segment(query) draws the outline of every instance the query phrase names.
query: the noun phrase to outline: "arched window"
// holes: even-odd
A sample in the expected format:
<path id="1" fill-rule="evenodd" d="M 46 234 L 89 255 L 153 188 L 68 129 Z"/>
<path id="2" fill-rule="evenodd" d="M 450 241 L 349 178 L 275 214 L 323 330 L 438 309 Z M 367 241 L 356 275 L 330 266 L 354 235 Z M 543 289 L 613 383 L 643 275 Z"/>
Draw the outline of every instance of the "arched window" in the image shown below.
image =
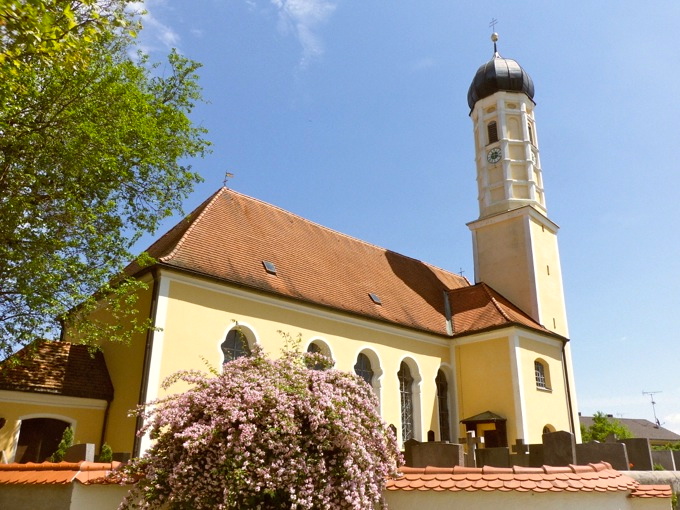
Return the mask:
<path id="1" fill-rule="evenodd" d="M 357 356 L 357 361 L 354 367 L 355 373 L 361 377 L 370 385 L 372 385 L 373 375 L 374 377 L 374 372 L 371 365 L 370 359 L 365 354 L 361 353 Z"/>
<path id="2" fill-rule="evenodd" d="M 51 418 L 32 418 L 22 420 L 15 458 L 18 463 L 34 462 L 39 463 L 43 462 L 56 451 L 62 438 L 64 431 L 71 424 L 62 420 Z"/>
<path id="3" fill-rule="evenodd" d="M 398 375 L 400 388 L 401 404 L 402 439 L 403 443 L 404 442 L 414 437 L 414 424 L 413 401 L 413 378 L 410 369 L 406 363 L 402 361 Z"/>
<path id="4" fill-rule="evenodd" d="M 488 141 L 489 144 L 496 142 L 499 140 L 498 135 L 497 125 L 496 121 L 492 121 L 487 125 Z"/>
<path id="5" fill-rule="evenodd" d="M 329 358 L 330 356 L 329 349 L 325 346 L 320 345 L 316 341 L 311 343 L 310 343 L 306 351 L 311 354 L 321 354 Z M 307 360 L 307 368 L 315 370 L 322 370 L 328 366 L 321 362 L 312 362 L 312 360 Z"/>
<path id="6" fill-rule="evenodd" d="M 243 356 L 250 356 L 251 353 L 245 328 L 234 328 L 229 331 L 225 340 L 221 345 L 221 347 L 224 357 L 223 364 Z"/>
<path id="7" fill-rule="evenodd" d="M 537 388 L 545 389 L 549 389 L 549 376 L 545 364 L 539 360 L 535 360 L 534 364 L 536 384 Z"/>
<path id="8" fill-rule="evenodd" d="M 435 379 L 437 391 L 440 432 L 440 441 L 450 441 L 449 407 L 448 404 L 448 383 L 446 377 L 443 372 L 439 370 Z"/>

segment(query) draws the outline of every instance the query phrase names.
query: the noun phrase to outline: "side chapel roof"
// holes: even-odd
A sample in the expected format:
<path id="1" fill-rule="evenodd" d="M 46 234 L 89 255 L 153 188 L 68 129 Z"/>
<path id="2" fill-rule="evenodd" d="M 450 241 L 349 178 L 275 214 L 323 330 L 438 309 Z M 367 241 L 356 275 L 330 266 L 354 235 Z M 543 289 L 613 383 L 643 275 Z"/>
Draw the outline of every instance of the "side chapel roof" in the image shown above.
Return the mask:
<path id="1" fill-rule="evenodd" d="M 365 317 L 436 334 L 447 335 L 445 308 L 445 293 L 449 294 L 454 314 L 454 335 L 515 324 L 550 333 L 487 286 L 471 286 L 466 278 L 423 262 L 371 244 L 327 228 L 270 204 L 226 188 L 221 188 L 146 250 L 161 266 L 176 269 L 265 292 Z M 276 274 L 269 274 L 263 265 L 265 261 L 275 264 Z M 127 269 L 130 274 L 135 274 L 143 270 L 134 262 Z M 373 302 L 370 293 L 378 297 L 380 304 Z"/>
<path id="2" fill-rule="evenodd" d="M 113 399 L 113 387 L 103 354 L 99 351 L 90 353 L 87 346 L 61 342 L 43 340 L 27 346 L 0 363 L 0 390 L 18 391 L 105 400 L 109 401 Z"/>

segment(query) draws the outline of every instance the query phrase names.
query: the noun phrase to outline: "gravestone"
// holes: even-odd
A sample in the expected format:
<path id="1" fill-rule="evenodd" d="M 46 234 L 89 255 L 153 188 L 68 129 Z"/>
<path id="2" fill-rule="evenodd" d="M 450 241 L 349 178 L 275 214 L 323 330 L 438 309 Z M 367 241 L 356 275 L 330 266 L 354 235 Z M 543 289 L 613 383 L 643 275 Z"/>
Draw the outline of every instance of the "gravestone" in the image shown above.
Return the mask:
<path id="1" fill-rule="evenodd" d="M 665 470 L 674 471 L 676 467 L 674 460 L 673 452 L 669 450 L 652 450 L 652 457 L 653 463 L 662 466 Z"/>
<path id="2" fill-rule="evenodd" d="M 653 468 L 651 450 L 648 438 L 630 438 L 628 439 L 622 439 L 619 441 L 626 445 L 627 452 L 631 470 L 644 471 L 651 471 Z"/>
<path id="3" fill-rule="evenodd" d="M 676 466 L 676 470 L 680 470 L 680 450 L 673 450 L 672 452 L 674 460 L 675 466 Z"/>
<path id="4" fill-rule="evenodd" d="M 413 443 L 407 446 L 409 462 L 406 466 L 420 468 L 429 466 L 444 467 L 465 466 L 465 460 L 464 449 L 462 445 L 452 443 L 432 442 L 424 443 Z"/>
<path id="5" fill-rule="evenodd" d="M 483 444 L 483 439 L 475 437 L 474 431 L 468 431 L 465 437 L 459 439 L 459 443 L 460 443 L 466 446 L 466 454 L 467 452 L 465 467 L 477 467 L 476 458 L 476 452 L 481 444 Z"/>
<path id="6" fill-rule="evenodd" d="M 496 447 L 494 448 L 481 448 L 476 451 L 477 457 L 477 467 L 489 466 L 505 468 L 510 467 L 510 459 L 509 448 L 505 447 Z"/>
<path id="7" fill-rule="evenodd" d="M 114 452 L 112 455 L 112 461 L 122 462 L 123 463 L 127 463 L 131 458 L 131 453 L 127 452 Z"/>
<path id="8" fill-rule="evenodd" d="M 543 444 L 531 444 L 529 447 L 529 467 L 541 467 L 545 464 L 544 459 L 544 448 Z"/>
<path id="9" fill-rule="evenodd" d="M 404 457 L 405 465 L 409 467 L 413 467 L 413 453 L 414 447 L 418 446 L 421 443 L 417 440 L 412 438 L 404 442 Z"/>
<path id="10" fill-rule="evenodd" d="M 626 471 L 630 469 L 629 462 L 626 449 L 626 445 L 622 443 L 608 443 L 590 442 L 576 445 L 577 464 L 584 465 L 591 463 L 596 463 L 604 461 L 610 463 L 614 469 L 621 471 Z"/>
<path id="11" fill-rule="evenodd" d="M 81 461 L 94 462 L 95 454 L 95 445 L 91 443 L 82 443 L 74 445 L 67 449 L 63 458 L 63 461 L 68 462 L 77 462 Z"/>
<path id="12" fill-rule="evenodd" d="M 566 431 L 550 432 L 542 435 L 543 443 L 543 450 L 544 464 L 551 466 L 566 466 L 570 464 L 576 464 L 576 448 L 574 435 Z"/>
<path id="13" fill-rule="evenodd" d="M 515 466 L 529 467 L 529 445 L 525 444 L 523 439 L 516 439 L 515 444 L 511 447 L 512 453 L 509 460 L 510 466 L 517 465 Z"/>

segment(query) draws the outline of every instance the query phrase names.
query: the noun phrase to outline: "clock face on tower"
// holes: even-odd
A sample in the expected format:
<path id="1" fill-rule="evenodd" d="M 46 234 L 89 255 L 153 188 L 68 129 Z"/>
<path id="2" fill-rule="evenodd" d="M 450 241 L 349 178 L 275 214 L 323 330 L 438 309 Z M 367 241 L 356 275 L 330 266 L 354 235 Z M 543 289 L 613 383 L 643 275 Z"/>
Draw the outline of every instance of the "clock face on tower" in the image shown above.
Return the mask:
<path id="1" fill-rule="evenodd" d="M 487 161 L 490 163 L 496 163 L 500 161 L 502 156 L 502 154 L 501 149 L 497 147 L 492 149 L 488 151 L 487 156 Z"/>

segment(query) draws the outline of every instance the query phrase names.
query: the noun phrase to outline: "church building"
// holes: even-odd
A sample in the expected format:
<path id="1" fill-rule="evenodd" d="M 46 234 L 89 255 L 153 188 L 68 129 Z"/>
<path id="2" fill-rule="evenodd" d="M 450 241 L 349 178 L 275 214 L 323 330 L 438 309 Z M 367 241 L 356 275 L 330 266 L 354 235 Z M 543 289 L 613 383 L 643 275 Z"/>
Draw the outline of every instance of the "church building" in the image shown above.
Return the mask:
<path id="1" fill-rule="evenodd" d="M 484 446 L 507 446 L 517 439 L 537 444 L 546 431 L 567 430 L 580 437 L 557 239 L 558 226 L 548 218 L 535 116 L 534 86 L 530 77 L 516 61 L 499 56 L 494 33 L 494 55 L 476 71 L 468 92 L 480 216 L 470 223 L 476 281 L 343 234 L 226 187 L 218 190 L 147 250 L 157 262 L 143 269 L 133 264 L 127 269 L 149 285 L 138 297 L 138 313 L 154 325 L 147 333 L 134 335 L 129 345 L 107 343 L 95 358 L 84 356 L 82 347 L 71 343 L 66 330 L 61 341 L 40 344 L 33 359 L 25 364 L 3 369 L 0 375 L 0 449 L 5 462 L 40 461 L 49 448 L 34 445 L 70 425 L 78 442 L 110 445 L 114 451 L 138 456 L 149 446 L 148 438 L 136 438 L 140 423 L 127 413 L 139 404 L 165 395 L 161 381 L 178 370 L 204 370 L 206 361 L 215 368 L 249 352 L 257 345 L 271 356 L 278 356 L 287 336 L 300 339 L 300 349 L 325 353 L 335 361 L 335 368 L 357 373 L 375 390 L 383 419 L 396 428 L 399 444 L 411 438 L 455 442 L 469 430 L 484 439 Z"/>

